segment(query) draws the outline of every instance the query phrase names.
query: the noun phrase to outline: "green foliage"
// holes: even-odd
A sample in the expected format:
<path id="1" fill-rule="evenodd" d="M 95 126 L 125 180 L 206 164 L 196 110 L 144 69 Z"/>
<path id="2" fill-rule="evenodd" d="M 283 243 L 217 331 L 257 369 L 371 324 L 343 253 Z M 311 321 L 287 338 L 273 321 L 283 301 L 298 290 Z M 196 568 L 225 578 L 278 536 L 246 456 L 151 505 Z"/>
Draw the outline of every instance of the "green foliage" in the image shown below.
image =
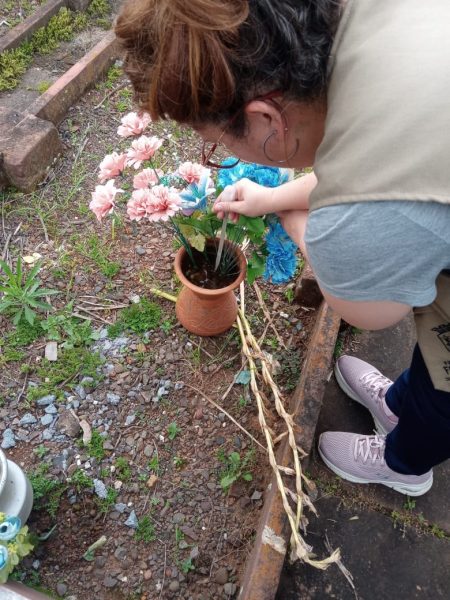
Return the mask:
<path id="1" fill-rule="evenodd" d="M 43 335 L 43 330 L 40 322 L 36 321 L 32 324 L 24 320 L 21 320 L 14 331 L 8 333 L 4 338 L 9 347 L 26 347 L 32 343 Z"/>
<path id="2" fill-rule="evenodd" d="M 52 84 L 52 82 L 48 81 L 43 81 L 36 85 L 36 90 L 41 94 L 45 93 L 51 86 Z"/>
<path id="3" fill-rule="evenodd" d="M 160 324 L 162 311 L 158 305 L 143 298 L 140 302 L 122 310 L 118 319 L 113 325 L 108 327 L 108 333 L 111 337 L 115 337 L 119 335 L 123 332 L 129 330 L 135 333 L 143 333 L 155 329 Z"/>
<path id="4" fill-rule="evenodd" d="M 139 519 L 135 535 L 135 539 L 138 541 L 144 541 L 145 543 L 149 543 L 155 540 L 156 538 L 155 528 L 150 516 L 147 515 Z"/>
<path id="5" fill-rule="evenodd" d="M 121 78 L 123 74 L 123 70 L 119 67 L 115 65 L 112 65 L 108 71 L 104 85 L 107 89 L 112 89 L 117 81 Z"/>
<path id="6" fill-rule="evenodd" d="M 27 396 L 28 400 L 32 401 L 47 394 L 54 393 L 58 396 L 62 395 L 62 387 L 72 381 L 79 375 L 92 377 L 97 380 L 99 379 L 97 369 L 103 362 L 98 352 L 91 352 L 89 349 L 82 347 L 64 349 L 55 363 L 44 359 L 36 371 L 41 380 L 41 384 L 37 387 L 28 388 Z"/>
<path id="7" fill-rule="evenodd" d="M 111 12 L 111 8 L 109 0 L 92 0 L 87 10 L 88 14 L 92 16 L 99 17 L 103 17 L 107 16 Z"/>
<path id="8" fill-rule="evenodd" d="M 63 311 L 49 316 L 46 320 L 41 322 L 41 327 L 46 333 L 46 339 L 62 342 L 61 346 L 68 349 L 80 346 L 88 346 L 94 340 L 98 339 L 98 335 L 94 333 L 90 320 L 83 320 L 78 318 L 72 314 L 73 302 L 70 302 Z"/>
<path id="9" fill-rule="evenodd" d="M 131 469 L 129 463 L 127 459 L 123 457 L 118 457 L 115 462 L 116 472 L 117 478 L 124 482 L 130 481 L 131 476 Z"/>
<path id="10" fill-rule="evenodd" d="M 31 62 L 33 54 L 33 48 L 31 42 L 26 42 L 17 48 L 4 51 L 0 55 L 0 91 L 5 91 L 14 89 L 18 84 L 20 76 L 23 75 Z"/>
<path id="11" fill-rule="evenodd" d="M 75 488 L 79 495 L 84 489 L 91 489 L 94 485 L 93 481 L 86 473 L 83 469 L 77 469 L 73 474 L 70 479 L 71 483 Z"/>
<path id="12" fill-rule="evenodd" d="M 238 452 L 232 452 L 227 456 L 222 449 L 218 453 L 218 460 L 224 464 L 224 468 L 220 474 L 220 484 L 224 492 L 228 491 L 232 484 L 236 481 L 241 478 L 246 481 L 252 481 L 253 477 L 249 469 L 252 467 L 255 457 L 255 451 L 252 449 L 246 452 L 243 460 Z"/>
<path id="13" fill-rule="evenodd" d="M 60 42 L 70 40 L 74 32 L 73 19 L 74 21 L 73 14 L 69 9 L 62 7 L 58 14 L 51 18 L 46 27 L 43 27 L 37 30 L 33 36 L 32 40 L 33 50 L 38 51 L 43 54 L 48 54 L 50 53 L 59 46 Z"/>
<path id="14" fill-rule="evenodd" d="M 40 281 L 37 276 L 41 268 L 40 261 L 35 265 L 27 275 L 23 272 L 21 258 L 19 257 L 17 262 L 16 271 L 14 272 L 5 261 L 0 260 L 0 266 L 4 273 L 0 278 L 0 291 L 3 295 L 0 301 L 0 313 L 5 313 L 13 316 L 13 322 L 16 326 L 23 318 L 31 325 L 33 325 L 36 317 L 36 310 L 52 310 L 52 306 L 42 300 L 45 296 L 57 294 L 56 290 L 40 288 Z"/>
<path id="15" fill-rule="evenodd" d="M 148 463 L 148 468 L 152 471 L 157 475 L 159 475 L 160 471 L 160 466 L 158 456 L 153 456 Z"/>
<path id="16" fill-rule="evenodd" d="M 289 287 L 285 290 L 284 295 L 289 304 L 292 304 L 294 300 L 295 296 L 295 292 L 293 287 Z"/>
<path id="17" fill-rule="evenodd" d="M 195 567 L 191 558 L 187 558 L 179 563 L 180 571 L 181 569 L 182 573 L 187 574 L 191 571 L 195 570 Z"/>
<path id="18" fill-rule="evenodd" d="M 87 450 L 90 456 L 97 459 L 99 462 L 103 459 L 105 455 L 105 451 L 103 446 L 105 438 L 97 430 L 93 429 L 92 432 L 92 437 L 87 447 Z"/>
<path id="19" fill-rule="evenodd" d="M 175 468 L 180 469 L 182 469 L 185 465 L 187 462 L 188 461 L 184 458 L 179 456 L 175 456 L 173 459 L 173 463 Z"/>
<path id="20" fill-rule="evenodd" d="M 403 505 L 404 509 L 411 511 L 415 508 L 416 504 L 416 500 L 408 496 L 407 497 Z"/>
<path id="21" fill-rule="evenodd" d="M 180 432 L 181 430 L 176 423 L 177 422 L 173 422 L 168 425 L 167 430 L 168 436 L 171 441 L 173 441 L 177 436 Z"/>
<path id="22" fill-rule="evenodd" d="M 88 240 L 77 244 L 75 249 L 78 251 L 85 257 L 90 259 L 105 277 L 111 279 L 120 271 L 120 264 L 109 259 L 111 252 L 110 246 L 106 244 L 96 235 L 92 235 Z"/>
<path id="23" fill-rule="evenodd" d="M 25 358 L 26 354 L 22 351 L 7 347 L 2 353 L 0 350 L 0 367 L 10 362 L 16 362 L 21 360 Z"/>
<path id="24" fill-rule="evenodd" d="M 42 459 L 49 451 L 42 443 L 41 445 L 34 449 L 35 454 L 40 458 Z"/>
<path id="25" fill-rule="evenodd" d="M 59 507 L 61 495 L 68 488 L 61 484 L 58 480 L 49 478 L 47 474 L 49 467 L 48 463 L 42 463 L 34 472 L 27 474 L 32 486 L 34 498 L 34 509 L 45 509 L 53 519 L 55 517 Z"/>

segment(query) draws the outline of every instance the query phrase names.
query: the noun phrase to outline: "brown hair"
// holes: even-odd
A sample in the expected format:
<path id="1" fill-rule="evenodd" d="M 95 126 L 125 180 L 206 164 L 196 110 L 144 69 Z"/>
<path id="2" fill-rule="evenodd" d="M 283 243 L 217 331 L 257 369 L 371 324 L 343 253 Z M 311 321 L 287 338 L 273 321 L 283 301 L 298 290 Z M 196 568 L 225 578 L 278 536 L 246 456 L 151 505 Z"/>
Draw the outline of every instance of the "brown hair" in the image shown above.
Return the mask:
<path id="1" fill-rule="evenodd" d="M 133 85 L 139 105 L 150 113 L 153 119 L 170 118 L 182 123 L 194 124 L 223 122 L 244 107 L 246 101 L 271 89 L 279 89 L 292 98 L 306 100 L 316 97 L 324 91 L 326 79 L 326 65 L 337 18 L 338 0 L 198 0 L 127 0 L 117 21 L 116 32 L 126 52 L 125 68 Z M 232 125 L 236 133 L 242 133 L 243 119 L 236 119 Z"/>

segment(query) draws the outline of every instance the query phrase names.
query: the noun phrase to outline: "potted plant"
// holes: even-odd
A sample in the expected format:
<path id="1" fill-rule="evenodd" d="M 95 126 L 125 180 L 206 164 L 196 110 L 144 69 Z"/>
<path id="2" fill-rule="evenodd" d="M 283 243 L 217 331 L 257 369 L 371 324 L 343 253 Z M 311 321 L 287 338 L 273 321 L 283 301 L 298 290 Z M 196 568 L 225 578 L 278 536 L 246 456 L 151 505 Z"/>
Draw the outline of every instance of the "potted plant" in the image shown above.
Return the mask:
<path id="1" fill-rule="evenodd" d="M 287 170 L 238 162 L 233 156 L 223 162 L 223 168 L 216 175 L 199 163 L 186 162 L 169 172 L 164 172 L 155 165 L 155 155 L 164 142 L 159 137 L 143 135 L 151 120 L 148 115 L 131 113 L 123 118 L 117 133 L 123 138 L 137 137 L 126 151 L 109 154 L 101 161 L 99 175 L 100 185 L 96 186 L 89 206 L 100 222 L 107 215 L 111 216 L 113 233 L 121 208 L 126 208 L 127 217 L 134 222 L 147 221 L 169 226 L 179 247 L 175 262 L 175 271 L 183 286 L 177 302 L 176 313 L 179 320 L 188 330 L 199 335 L 217 335 L 227 330 L 234 322 L 237 312 L 237 304 L 233 292 L 245 278 L 250 282 L 261 275 L 275 283 L 287 282 L 296 270 L 296 246 L 287 235 L 274 215 L 252 218 L 241 216 L 237 222 L 218 219 L 212 208 L 215 198 L 226 187 L 244 177 L 271 188 L 288 180 Z"/>

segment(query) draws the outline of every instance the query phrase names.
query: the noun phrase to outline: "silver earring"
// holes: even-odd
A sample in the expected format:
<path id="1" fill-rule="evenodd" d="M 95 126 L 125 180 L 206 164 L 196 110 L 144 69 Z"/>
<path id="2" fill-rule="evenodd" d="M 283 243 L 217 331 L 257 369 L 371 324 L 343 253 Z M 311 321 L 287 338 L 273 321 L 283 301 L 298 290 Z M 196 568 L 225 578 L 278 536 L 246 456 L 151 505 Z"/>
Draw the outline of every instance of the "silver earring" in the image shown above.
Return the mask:
<path id="1" fill-rule="evenodd" d="M 263 144 L 263 152 L 265 157 L 270 161 L 279 164 L 283 164 L 289 162 L 296 154 L 299 148 L 299 141 L 300 140 L 296 139 L 296 144 L 295 148 L 293 152 L 290 156 L 283 160 L 273 160 L 267 153 L 266 146 L 269 140 L 272 136 L 276 135 L 277 131 L 274 130 L 268 135 Z"/>

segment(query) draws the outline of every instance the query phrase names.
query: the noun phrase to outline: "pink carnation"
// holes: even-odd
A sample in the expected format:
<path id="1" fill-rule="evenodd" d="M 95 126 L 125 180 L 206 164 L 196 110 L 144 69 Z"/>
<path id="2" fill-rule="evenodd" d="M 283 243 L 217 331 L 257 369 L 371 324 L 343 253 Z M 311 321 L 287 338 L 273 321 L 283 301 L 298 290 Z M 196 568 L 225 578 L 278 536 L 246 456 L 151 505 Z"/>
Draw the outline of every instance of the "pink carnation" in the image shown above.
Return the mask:
<path id="1" fill-rule="evenodd" d="M 139 221 L 147 215 L 147 203 L 150 202 L 151 194 L 149 189 L 136 189 L 133 193 L 130 199 L 127 204 L 127 213 L 130 219 L 130 220 L 134 220 Z"/>
<path id="2" fill-rule="evenodd" d="M 198 184 L 202 175 L 205 171 L 208 171 L 208 177 L 211 171 L 198 163 L 186 162 L 181 164 L 177 172 L 180 177 L 185 180 L 188 184 L 194 183 Z"/>
<path id="3" fill-rule="evenodd" d="M 127 137 L 139 135 L 143 133 L 143 132 L 151 121 L 151 118 L 149 114 L 144 112 L 144 113 L 137 114 L 136 112 L 130 112 L 121 119 L 122 126 L 121 124 L 117 131 L 118 135 L 122 137 Z"/>
<path id="4" fill-rule="evenodd" d="M 128 202 L 127 207 L 127 212 L 130 219 L 140 221 L 143 217 L 147 217 L 150 221 L 157 221 L 161 220 L 166 221 L 180 209 L 181 201 L 176 188 L 168 188 L 162 185 L 157 185 L 150 189 L 138 189 L 133 192 L 132 197 Z"/>
<path id="5" fill-rule="evenodd" d="M 113 153 L 106 156 L 100 164 L 100 171 L 98 177 L 101 183 L 103 183 L 107 180 L 112 179 L 116 177 L 125 169 L 127 160 L 127 154 L 118 154 L 117 152 L 113 152 Z"/>
<path id="6" fill-rule="evenodd" d="M 151 158 L 162 144 L 162 140 L 154 136 L 150 137 L 142 136 L 133 142 L 132 143 L 132 147 L 128 150 L 127 155 L 128 159 L 127 164 L 137 169 L 141 166 L 142 162 Z"/>
<path id="7" fill-rule="evenodd" d="M 134 177 L 133 184 L 134 189 L 145 189 L 159 182 L 159 177 L 163 177 L 163 171 L 159 169 L 155 170 L 150 168 L 146 168 Z"/>
<path id="8" fill-rule="evenodd" d="M 98 185 L 92 195 L 92 199 L 89 205 L 89 207 L 94 213 L 99 221 L 105 216 L 113 211 L 115 204 L 115 197 L 117 193 L 121 193 L 124 191 L 114 186 L 114 180 L 109 180 L 106 185 Z"/>

